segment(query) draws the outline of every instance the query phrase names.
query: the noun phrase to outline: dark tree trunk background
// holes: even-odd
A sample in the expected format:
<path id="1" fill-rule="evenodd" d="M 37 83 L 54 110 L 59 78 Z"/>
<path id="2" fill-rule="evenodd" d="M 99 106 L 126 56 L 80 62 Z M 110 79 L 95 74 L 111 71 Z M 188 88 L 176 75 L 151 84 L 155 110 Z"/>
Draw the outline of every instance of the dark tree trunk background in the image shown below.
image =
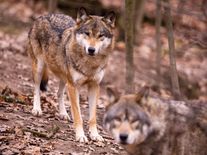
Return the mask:
<path id="1" fill-rule="evenodd" d="M 126 93 L 132 93 L 134 90 L 134 62 L 133 58 L 134 58 L 133 54 L 134 32 L 134 15 L 135 1 L 133 0 L 125 0 L 125 34 L 126 52 L 126 89 Z"/>
<path id="2" fill-rule="evenodd" d="M 204 15 L 206 18 L 207 20 L 207 0 L 203 0 L 202 4 L 202 8 Z"/>
<path id="3" fill-rule="evenodd" d="M 172 90 L 174 98 L 177 99 L 181 100 L 180 86 L 179 85 L 178 76 L 176 66 L 175 49 L 174 39 L 173 30 L 172 20 L 170 4 L 169 5 L 169 0 L 165 0 L 165 1 L 168 5 L 164 7 L 165 11 L 166 18 L 167 30 L 168 39 L 169 49 L 170 68 L 171 80 Z"/>
<path id="4" fill-rule="evenodd" d="M 156 3 L 156 49 L 157 53 L 156 62 L 157 66 L 156 64 L 156 69 L 158 77 L 158 86 L 160 86 L 160 82 L 162 81 L 160 81 L 161 71 L 161 39 L 160 35 L 161 37 L 160 30 L 162 17 L 161 12 L 161 0 L 157 0 Z"/>
<path id="5" fill-rule="evenodd" d="M 58 0 L 49 0 L 48 3 L 48 9 L 49 13 L 54 13 L 55 12 L 57 8 L 57 4 Z"/>
<path id="6" fill-rule="evenodd" d="M 144 14 L 144 10 L 145 0 L 136 0 L 135 3 L 135 8 L 134 15 L 135 23 L 136 23 L 134 27 L 135 30 L 134 31 L 136 35 L 135 42 L 135 43 L 139 43 L 140 41 L 140 35 L 142 23 Z"/>

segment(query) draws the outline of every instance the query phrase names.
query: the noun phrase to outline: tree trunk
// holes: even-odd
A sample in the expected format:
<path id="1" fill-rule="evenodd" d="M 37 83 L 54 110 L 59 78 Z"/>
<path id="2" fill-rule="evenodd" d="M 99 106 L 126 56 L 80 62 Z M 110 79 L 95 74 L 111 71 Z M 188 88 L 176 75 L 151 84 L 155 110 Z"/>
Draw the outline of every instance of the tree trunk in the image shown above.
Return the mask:
<path id="1" fill-rule="evenodd" d="M 171 10 L 169 2 L 169 0 L 165 0 L 168 5 L 164 7 L 165 9 L 166 18 L 167 30 L 168 37 L 169 49 L 170 68 L 171 77 L 172 91 L 175 98 L 175 99 L 179 99 L 180 101 L 181 97 L 179 84 L 178 77 L 178 76 L 176 68 L 176 64 L 175 51 L 174 39 L 173 32 L 173 27 L 172 23 Z"/>
<path id="2" fill-rule="evenodd" d="M 136 36 L 141 36 L 139 35 L 141 31 L 141 25 L 143 20 L 144 10 L 145 0 L 136 0 L 135 3 L 135 9 L 136 9 L 134 13 L 134 15 L 135 23 L 136 23 L 134 27 L 135 28 L 134 33 L 135 31 Z M 139 43 L 140 41 L 139 37 L 137 38 L 137 37 L 133 39 L 135 39 L 135 43 Z"/>
<path id="3" fill-rule="evenodd" d="M 207 0 L 203 0 L 202 5 L 202 10 L 204 14 L 204 15 L 207 19 Z"/>
<path id="4" fill-rule="evenodd" d="M 54 13 L 56 11 L 57 7 L 57 1 L 59 0 L 49 0 L 48 5 L 48 9 L 49 13 Z"/>
<path id="5" fill-rule="evenodd" d="M 133 0 L 125 0 L 125 35 L 126 53 L 126 93 L 132 93 L 134 90 L 134 68 L 133 51 L 134 33 L 134 15 L 135 1 Z"/>
<path id="6" fill-rule="evenodd" d="M 183 13 L 183 11 L 185 4 L 187 1 L 188 0 L 180 0 L 180 1 L 177 7 L 177 15 L 179 15 Z"/>
<path id="7" fill-rule="evenodd" d="M 158 0 L 156 2 L 156 52 L 157 50 L 156 62 L 157 66 L 156 64 L 156 69 L 158 77 L 158 86 L 160 86 L 160 82 L 161 68 L 161 40 L 160 35 L 161 37 L 160 30 L 162 17 L 161 12 L 161 2 L 162 1 Z"/>

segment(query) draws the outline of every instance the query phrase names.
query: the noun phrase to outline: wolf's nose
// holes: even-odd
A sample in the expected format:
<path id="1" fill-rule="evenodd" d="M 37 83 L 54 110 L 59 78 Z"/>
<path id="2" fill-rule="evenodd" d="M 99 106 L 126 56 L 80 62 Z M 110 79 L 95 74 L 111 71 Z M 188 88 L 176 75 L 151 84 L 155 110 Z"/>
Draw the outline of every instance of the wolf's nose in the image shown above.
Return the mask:
<path id="1" fill-rule="evenodd" d="M 88 50 L 89 55 L 92 55 L 93 56 L 95 52 L 95 48 L 91 47 L 89 47 Z"/>
<path id="2" fill-rule="evenodd" d="M 120 136 L 119 136 L 122 143 L 126 143 L 127 137 L 128 139 L 128 134 L 120 134 Z"/>

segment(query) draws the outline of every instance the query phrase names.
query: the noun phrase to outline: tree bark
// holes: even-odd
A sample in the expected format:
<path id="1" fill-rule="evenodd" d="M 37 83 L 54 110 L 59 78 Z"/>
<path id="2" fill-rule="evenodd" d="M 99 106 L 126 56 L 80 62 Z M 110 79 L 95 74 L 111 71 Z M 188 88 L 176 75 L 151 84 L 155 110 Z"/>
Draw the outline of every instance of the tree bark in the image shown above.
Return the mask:
<path id="1" fill-rule="evenodd" d="M 126 93 L 132 93 L 134 90 L 134 62 L 133 58 L 134 58 L 133 54 L 133 50 L 134 34 L 134 15 L 135 1 L 133 0 L 125 0 L 125 35 L 126 53 Z"/>
<path id="2" fill-rule="evenodd" d="M 57 8 L 57 4 L 58 0 L 49 0 L 48 3 L 48 9 L 49 13 L 54 13 L 55 12 Z"/>
<path id="3" fill-rule="evenodd" d="M 177 15 L 184 13 L 183 12 L 184 7 L 187 0 L 180 0 L 180 1 L 177 8 Z"/>
<path id="4" fill-rule="evenodd" d="M 156 2 L 156 49 L 157 53 L 156 58 L 156 69 L 158 77 L 158 86 L 160 86 L 160 82 L 161 68 L 161 39 L 160 35 L 161 37 L 160 30 L 162 17 L 161 12 L 161 2 L 162 1 L 158 0 Z"/>
<path id="5" fill-rule="evenodd" d="M 177 71 L 176 68 L 176 63 L 175 52 L 175 48 L 173 32 L 172 18 L 171 14 L 171 10 L 169 2 L 169 0 L 165 0 L 168 5 L 168 7 L 164 7 L 165 9 L 166 18 L 167 30 L 168 40 L 169 48 L 169 52 L 170 68 L 171 77 L 172 91 L 175 99 L 179 99 L 180 101 L 181 97 L 180 88 L 179 84 Z"/>
<path id="6" fill-rule="evenodd" d="M 202 5 L 202 10 L 205 17 L 207 20 L 207 0 L 203 0 Z"/>
<path id="7" fill-rule="evenodd" d="M 145 0 L 135 0 L 135 9 L 136 9 L 134 13 L 134 15 L 135 23 L 136 23 L 134 27 L 135 28 L 134 33 L 135 31 L 136 36 L 141 36 L 139 35 L 141 31 L 141 25 L 143 20 L 144 10 Z M 140 38 L 138 37 L 135 38 L 135 43 L 139 43 L 140 42 Z"/>

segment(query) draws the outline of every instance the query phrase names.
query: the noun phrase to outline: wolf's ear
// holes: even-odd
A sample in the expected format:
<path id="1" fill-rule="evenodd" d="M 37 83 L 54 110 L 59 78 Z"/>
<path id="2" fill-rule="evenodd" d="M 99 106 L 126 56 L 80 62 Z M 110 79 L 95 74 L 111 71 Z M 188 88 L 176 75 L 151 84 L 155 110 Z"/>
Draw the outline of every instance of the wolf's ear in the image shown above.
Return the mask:
<path id="1" fill-rule="evenodd" d="M 106 90 L 108 98 L 109 104 L 113 104 L 117 102 L 119 100 L 120 96 L 120 95 L 117 90 L 113 87 L 111 86 L 107 86 Z"/>
<path id="2" fill-rule="evenodd" d="M 136 102 L 139 103 L 140 103 L 140 102 L 143 97 L 146 98 L 149 96 L 150 88 L 149 86 L 143 86 L 136 95 Z"/>
<path id="3" fill-rule="evenodd" d="M 103 20 L 113 28 L 115 27 L 115 18 L 116 20 L 115 12 L 112 11 L 107 14 L 106 15 L 103 19 Z"/>
<path id="4" fill-rule="evenodd" d="M 79 9 L 77 13 L 77 20 L 76 18 L 77 23 L 78 23 L 87 19 L 88 15 L 85 8 L 83 7 L 79 8 Z"/>

